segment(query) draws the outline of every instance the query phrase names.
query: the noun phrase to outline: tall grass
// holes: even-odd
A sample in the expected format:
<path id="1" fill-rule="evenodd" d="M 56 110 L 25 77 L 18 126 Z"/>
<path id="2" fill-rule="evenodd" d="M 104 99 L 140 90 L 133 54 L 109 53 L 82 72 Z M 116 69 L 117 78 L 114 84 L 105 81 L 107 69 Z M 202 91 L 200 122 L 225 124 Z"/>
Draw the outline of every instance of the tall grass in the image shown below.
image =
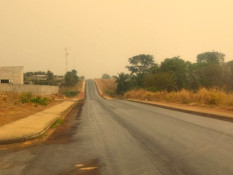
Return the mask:
<path id="1" fill-rule="evenodd" d="M 116 89 L 117 83 L 116 85 L 115 79 L 96 79 L 94 80 L 98 83 L 99 87 L 103 92 L 108 91 L 115 91 Z"/>
<path id="2" fill-rule="evenodd" d="M 191 91 L 183 89 L 183 90 L 176 92 L 168 92 L 164 91 L 150 92 L 143 89 L 137 90 L 133 90 L 126 93 L 125 92 L 124 98 L 129 99 L 136 99 L 154 101 L 159 101 L 176 102 L 186 104 L 194 103 L 195 104 L 213 105 L 222 106 L 233 106 L 233 93 L 226 93 L 225 91 L 215 88 L 210 89 L 202 88 L 195 92 Z"/>
<path id="3" fill-rule="evenodd" d="M 111 97 L 116 97 L 116 89 L 117 85 L 115 79 L 95 79 L 95 80 L 98 85 L 98 88 L 99 86 L 101 92 Z"/>
<path id="4" fill-rule="evenodd" d="M 65 86 L 59 87 L 59 93 L 65 96 L 66 97 L 70 98 L 75 97 L 79 94 L 82 88 L 83 82 L 85 81 L 79 81 L 75 86 L 67 87 Z"/>

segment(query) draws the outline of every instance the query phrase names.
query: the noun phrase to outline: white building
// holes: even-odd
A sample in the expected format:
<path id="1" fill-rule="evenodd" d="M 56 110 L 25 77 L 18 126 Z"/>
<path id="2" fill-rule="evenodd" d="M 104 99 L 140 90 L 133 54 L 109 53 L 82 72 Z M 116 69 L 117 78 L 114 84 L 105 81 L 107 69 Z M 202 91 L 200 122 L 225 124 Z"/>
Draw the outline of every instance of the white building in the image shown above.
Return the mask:
<path id="1" fill-rule="evenodd" d="M 23 76 L 23 66 L 8 66 L 6 67 L 0 67 L 0 83 L 6 83 L 19 84 L 23 84 L 24 81 Z"/>

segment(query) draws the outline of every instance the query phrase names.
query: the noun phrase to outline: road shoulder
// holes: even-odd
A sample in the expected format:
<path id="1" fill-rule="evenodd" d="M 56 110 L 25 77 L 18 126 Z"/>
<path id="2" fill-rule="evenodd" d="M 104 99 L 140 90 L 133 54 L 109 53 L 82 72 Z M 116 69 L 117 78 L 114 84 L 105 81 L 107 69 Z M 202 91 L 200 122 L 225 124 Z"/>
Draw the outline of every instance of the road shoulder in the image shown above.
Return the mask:
<path id="1" fill-rule="evenodd" d="M 153 101 L 146 101 L 135 99 L 120 99 L 123 100 L 134 102 L 141 103 L 158 107 L 174 110 L 188 113 L 200 115 L 202 116 L 214 118 L 226 121 L 230 121 L 233 122 L 233 115 L 232 111 L 228 111 L 220 109 L 217 109 L 213 107 L 206 107 L 194 106 L 176 103 L 163 102 Z M 103 98 L 112 100 L 114 99 L 110 97 L 106 94 L 104 94 L 99 86 L 97 81 L 95 81 L 95 83 L 97 87 L 99 93 Z"/>
<path id="2" fill-rule="evenodd" d="M 56 105 L 44 110 L 19 120 L 10 123 L 2 126 L 0 128 L 0 145 L 18 143 L 18 142 L 22 142 L 36 138 L 43 135 L 57 120 L 58 119 L 64 119 L 69 112 L 79 101 L 83 101 L 85 98 L 85 83 L 84 81 L 80 94 L 75 98 L 65 100 L 62 102 Z"/>

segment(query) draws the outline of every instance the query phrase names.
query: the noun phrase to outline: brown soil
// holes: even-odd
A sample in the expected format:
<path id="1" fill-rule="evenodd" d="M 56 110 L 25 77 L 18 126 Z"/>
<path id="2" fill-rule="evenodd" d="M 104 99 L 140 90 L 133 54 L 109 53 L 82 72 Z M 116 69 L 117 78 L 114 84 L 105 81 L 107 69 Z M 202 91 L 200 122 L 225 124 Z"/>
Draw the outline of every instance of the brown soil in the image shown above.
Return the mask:
<path id="1" fill-rule="evenodd" d="M 36 138 L 17 143 L 8 144 L 4 145 L 0 145 L 0 150 L 11 150 L 15 151 L 25 149 L 30 147 L 35 146 L 41 143 L 50 144 L 66 143 L 70 142 L 73 134 L 73 130 L 75 129 L 73 126 L 74 121 L 75 121 L 79 118 L 82 108 L 84 101 L 83 99 L 80 99 L 75 106 L 71 108 L 61 115 L 63 116 L 59 117 L 64 121 L 61 125 L 58 125 L 54 128 L 50 127 L 44 134 Z M 74 127 L 78 127 L 78 125 Z"/>
<path id="2" fill-rule="evenodd" d="M 75 88 L 81 92 L 75 97 L 73 98 L 67 98 L 60 94 L 59 94 L 55 96 L 50 96 L 47 98 L 53 99 L 57 99 L 55 100 L 51 100 L 48 105 L 44 106 L 40 105 L 36 105 L 33 103 L 21 103 L 20 100 L 20 94 L 14 93 L 0 93 L 0 127 L 11 122 L 24 118 L 28 116 L 44 110 L 53 106 L 65 100 L 70 99 L 84 99 L 85 95 L 84 91 L 82 90 L 82 86 L 84 82 L 83 80 L 82 82 L 78 83 L 78 84 Z"/>
<path id="3" fill-rule="evenodd" d="M 40 105 L 36 105 L 33 103 L 21 103 L 18 94 L 6 93 L 2 94 L 0 94 L 0 126 L 2 126 L 9 123 L 23 118 L 38 112 L 57 104 L 61 102 L 60 101 L 52 100 L 48 105 L 44 106 Z"/>
<path id="4" fill-rule="evenodd" d="M 4 94 L 4 97 L 7 97 L 6 95 L 8 95 L 8 97 L 3 99 L 4 103 L 2 103 L 1 98 L 0 99 L 0 124 L 5 123 L 9 123 L 14 121 L 28 116 L 32 114 L 43 110 L 57 104 L 63 102 L 65 98 L 66 99 L 70 100 L 71 99 L 79 100 L 75 107 L 71 108 L 61 115 L 63 116 L 59 117 L 64 121 L 64 123 L 54 128 L 50 128 L 42 135 L 36 138 L 22 142 L 18 143 L 14 143 L 5 145 L 0 145 L 0 150 L 19 150 L 27 148 L 36 145 L 40 143 L 53 144 L 55 144 L 59 142 L 67 142 L 71 139 L 71 135 L 66 135 L 66 130 L 69 130 L 71 125 L 70 122 L 72 121 L 72 117 L 79 117 L 85 97 L 84 86 L 83 87 L 79 86 L 82 87 L 79 89 L 80 93 L 75 97 L 71 98 L 66 98 L 62 95 L 61 94 L 54 96 L 55 99 L 46 106 L 39 106 L 35 107 L 35 105 L 31 104 L 15 104 L 16 98 L 18 95 L 16 94 Z M 6 114 L 11 114 L 10 117 L 4 117 L 8 115 Z M 6 107 L 4 108 L 6 109 L 2 110 L 2 106 Z M 11 113 L 10 109 L 14 110 Z M 78 113 L 75 116 L 74 113 Z M 82 84 L 84 83 L 83 81 Z M 2 93 L 0 96 L 1 97 Z"/>

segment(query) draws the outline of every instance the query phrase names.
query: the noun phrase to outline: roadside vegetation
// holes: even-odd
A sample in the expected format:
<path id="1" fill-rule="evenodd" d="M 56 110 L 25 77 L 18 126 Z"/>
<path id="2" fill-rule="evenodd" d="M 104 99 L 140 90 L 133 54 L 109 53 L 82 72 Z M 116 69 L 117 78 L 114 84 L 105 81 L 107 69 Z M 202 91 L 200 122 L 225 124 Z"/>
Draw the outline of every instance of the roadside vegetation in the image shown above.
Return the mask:
<path id="1" fill-rule="evenodd" d="M 76 97 L 78 94 L 80 98 L 84 97 L 84 93 L 79 93 L 82 88 L 84 77 L 77 77 L 77 70 L 72 70 L 67 72 L 63 78 L 58 81 L 57 80 L 51 71 L 45 72 L 40 71 L 36 72 L 28 72 L 24 74 L 26 80 L 30 81 L 34 84 L 59 85 L 59 92 L 61 93 L 55 95 L 45 96 L 34 95 L 31 93 L 0 93 L 0 126 L 9 123 L 13 121 L 18 120 L 38 112 L 50 107 L 63 101 L 65 97 Z"/>
<path id="2" fill-rule="evenodd" d="M 44 106 L 48 105 L 48 103 L 54 99 L 51 98 L 38 96 L 34 96 L 30 93 L 21 93 L 19 96 L 20 102 L 23 103 L 34 103 L 36 105 L 44 105 Z"/>
<path id="3" fill-rule="evenodd" d="M 77 74 L 77 71 L 75 70 L 71 70 L 73 71 L 68 71 L 65 75 L 64 82 L 60 85 L 59 89 L 59 93 L 60 93 L 66 97 L 71 98 L 77 96 L 80 92 L 81 87 L 82 89 L 83 78 L 79 78 Z"/>
<path id="4" fill-rule="evenodd" d="M 24 83 L 26 84 L 45 85 L 50 85 L 59 86 L 59 93 L 64 96 L 70 98 L 77 96 L 79 93 L 79 89 L 78 91 L 81 82 L 84 80 L 84 76 L 80 76 L 80 78 L 77 74 L 77 70 L 75 70 L 67 71 L 65 75 L 64 76 L 54 75 L 54 73 L 52 71 L 48 70 L 47 72 L 43 71 L 32 72 L 28 72 L 24 73 Z M 41 99 L 38 98 L 34 100 L 37 101 L 41 101 Z M 46 101 L 47 100 L 43 99 L 42 100 Z"/>
<path id="5" fill-rule="evenodd" d="M 105 79 L 101 78 L 103 79 L 97 79 L 95 80 L 97 83 L 101 92 L 104 94 L 113 98 L 117 96 L 116 90 L 117 86 L 116 81 L 115 83 L 115 79 L 109 78 Z"/>
<path id="6" fill-rule="evenodd" d="M 223 53 L 214 51 L 208 51 L 197 55 L 196 63 L 192 63 L 184 60 L 178 56 L 170 58 L 167 58 L 159 64 L 155 63 L 154 57 L 151 55 L 147 55 L 143 54 L 134 56 L 129 59 L 129 65 L 125 67 L 129 70 L 129 74 L 121 73 L 114 77 L 117 84 L 115 92 L 120 96 L 127 99 L 135 99 L 157 101 L 162 101 L 189 104 L 204 105 L 221 106 L 225 106 L 233 110 L 233 60 L 231 61 L 225 62 L 225 56 Z"/>
<path id="7" fill-rule="evenodd" d="M 51 128 L 55 128 L 61 125 L 64 121 L 63 119 L 59 118 L 49 127 Z"/>
<path id="8" fill-rule="evenodd" d="M 77 85 L 71 86 L 67 86 L 69 87 L 65 86 L 59 87 L 59 93 L 66 97 L 70 98 L 74 97 L 78 95 L 80 91 L 79 92 L 80 87 L 81 89 L 82 83 L 81 81 L 76 84 Z"/>
<path id="9" fill-rule="evenodd" d="M 14 93 L 0 93 L 0 126 L 25 117 L 43 110 L 52 106 L 59 103 L 59 102 L 54 100 L 55 96 L 34 96 L 29 93 L 24 93 L 20 94 Z"/>
<path id="10" fill-rule="evenodd" d="M 152 92 L 143 89 L 133 90 L 129 91 L 124 94 L 124 98 L 127 99 L 136 99 L 146 101 L 156 101 L 167 102 L 178 103 L 187 104 L 195 106 L 195 105 L 200 106 L 218 106 L 228 110 L 233 110 L 233 93 L 226 93 L 225 91 L 218 89 L 211 89 L 201 88 L 196 92 L 188 90 L 183 89 L 183 90 L 175 92 L 160 91 Z"/>
<path id="11" fill-rule="evenodd" d="M 48 70 L 47 72 L 42 71 L 32 72 L 28 72 L 24 73 L 24 84 L 28 84 L 43 85 L 52 85 L 56 86 L 61 84 L 64 78 L 63 76 L 59 76 L 55 75 L 54 74 L 52 71 Z"/>

